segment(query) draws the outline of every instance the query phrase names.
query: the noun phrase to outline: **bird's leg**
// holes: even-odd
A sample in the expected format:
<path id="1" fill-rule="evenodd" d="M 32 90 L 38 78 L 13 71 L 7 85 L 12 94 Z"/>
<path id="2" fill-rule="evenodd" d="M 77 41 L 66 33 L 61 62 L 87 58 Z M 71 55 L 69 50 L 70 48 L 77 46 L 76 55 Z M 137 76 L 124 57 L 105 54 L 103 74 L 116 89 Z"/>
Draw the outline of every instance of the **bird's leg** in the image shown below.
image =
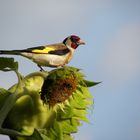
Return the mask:
<path id="1" fill-rule="evenodd" d="M 44 71 L 44 70 L 40 65 L 36 65 L 40 68 L 40 71 Z"/>

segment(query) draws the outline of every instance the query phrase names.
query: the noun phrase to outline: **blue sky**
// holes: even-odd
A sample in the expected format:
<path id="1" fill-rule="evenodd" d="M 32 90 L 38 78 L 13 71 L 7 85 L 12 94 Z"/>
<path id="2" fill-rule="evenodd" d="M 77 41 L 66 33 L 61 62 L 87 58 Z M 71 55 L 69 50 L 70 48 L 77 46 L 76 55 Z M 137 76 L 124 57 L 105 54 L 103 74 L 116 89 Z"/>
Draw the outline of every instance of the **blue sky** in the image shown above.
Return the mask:
<path id="1" fill-rule="evenodd" d="M 138 0 L 80 0 L 75 1 L 73 0 L 69 1 L 63 0 L 23 0 L 25 1 L 17 0 L 0 0 L 0 49 L 22 49 L 30 47 L 58 42 L 62 41 L 66 37 L 72 34 L 79 35 L 86 43 L 86 45 L 77 49 L 74 57 L 69 65 L 81 68 L 89 80 L 102 81 L 102 84 L 90 89 L 94 97 L 95 104 L 93 112 L 89 114 L 90 124 L 83 123 L 78 134 L 74 135 L 75 140 L 105 140 L 103 139 L 112 140 L 140 140 L 140 88 L 139 84 L 140 76 L 140 29 L 140 1 Z M 25 75 L 38 70 L 35 64 L 24 58 L 16 56 L 14 57 L 19 63 L 19 69 L 21 73 Z M 15 74 L 11 73 L 6 73 L 0 72 L 0 84 L 3 87 L 7 88 L 16 82 Z M 0 139 L 7 140 L 9 139 L 6 137 L 0 136 Z"/>

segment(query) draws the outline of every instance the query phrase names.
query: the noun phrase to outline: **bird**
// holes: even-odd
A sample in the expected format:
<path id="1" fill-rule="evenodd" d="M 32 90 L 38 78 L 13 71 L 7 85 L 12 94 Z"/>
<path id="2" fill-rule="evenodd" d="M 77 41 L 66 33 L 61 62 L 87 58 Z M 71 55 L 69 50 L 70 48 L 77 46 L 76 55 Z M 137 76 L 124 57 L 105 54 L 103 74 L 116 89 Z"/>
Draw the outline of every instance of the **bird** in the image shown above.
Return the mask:
<path id="1" fill-rule="evenodd" d="M 44 45 L 36 47 L 29 48 L 20 50 L 0 50 L 0 55 L 19 55 L 27 58 L 31 60 L 35 63 L 37 64 L 41 71 L 42 70 L 44 69 L 42 67 L 46 66 L 49 67 L 62 67 L 69 63 L 70 61 L 73 57 L 75 51 L 78 47 L 80 45 L 84 45 L 85 43 L 85 42 L 81 40 L 79 36 L 75 35 L 71 35 L 67 37 L 62 41 L 63 42 L 48 45 Z"/>

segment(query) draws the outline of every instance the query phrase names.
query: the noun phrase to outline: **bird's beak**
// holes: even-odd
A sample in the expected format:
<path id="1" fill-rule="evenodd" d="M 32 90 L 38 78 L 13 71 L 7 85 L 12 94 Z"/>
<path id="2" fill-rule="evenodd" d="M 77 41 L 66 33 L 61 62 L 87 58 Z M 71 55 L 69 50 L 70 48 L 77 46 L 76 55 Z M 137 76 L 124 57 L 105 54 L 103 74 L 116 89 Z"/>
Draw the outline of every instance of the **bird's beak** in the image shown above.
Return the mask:
<path id="1" fill-rule="evenodd" d="M 76 43 L 79 45 L 85 45 L 85 42 L 81 40 L 80 40 Z"/>

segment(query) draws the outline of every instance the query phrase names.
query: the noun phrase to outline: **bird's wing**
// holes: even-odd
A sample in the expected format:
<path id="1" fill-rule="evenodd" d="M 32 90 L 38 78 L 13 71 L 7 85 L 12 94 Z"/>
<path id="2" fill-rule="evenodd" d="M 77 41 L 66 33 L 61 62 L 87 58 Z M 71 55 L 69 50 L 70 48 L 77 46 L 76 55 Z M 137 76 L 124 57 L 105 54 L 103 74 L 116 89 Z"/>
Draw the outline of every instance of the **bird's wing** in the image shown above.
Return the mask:
<path id="1" fill-rule="evenodd" d="M 60 43 L 56 44 L 48 45 L 44 46 L 40 46 L 31 48 L 29 48 L 21 51 L 24 52 L 29 52 L 39 54 L 50 54 L 59 55 L 63 55 L 69 52 L 70 51 L 63 43 Z"/>

